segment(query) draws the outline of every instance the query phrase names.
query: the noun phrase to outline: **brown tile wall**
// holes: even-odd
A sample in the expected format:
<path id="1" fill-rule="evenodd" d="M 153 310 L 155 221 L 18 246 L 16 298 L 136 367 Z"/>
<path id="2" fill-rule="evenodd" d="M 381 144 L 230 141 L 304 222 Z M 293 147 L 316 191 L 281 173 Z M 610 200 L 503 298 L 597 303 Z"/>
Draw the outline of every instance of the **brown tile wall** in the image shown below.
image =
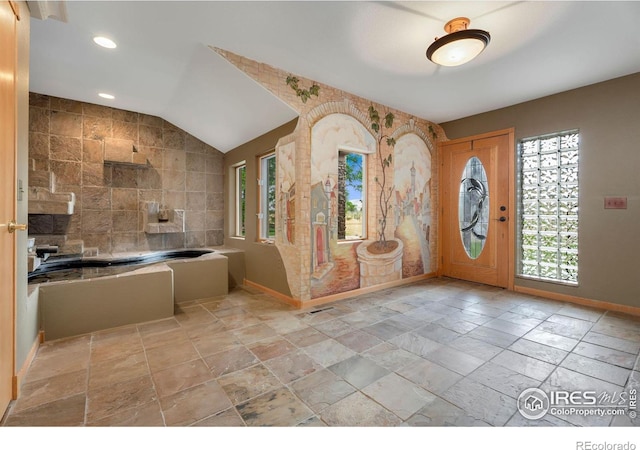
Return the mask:
<path id="1" fill-rule="evenodd" d="M 223 154 L 215 149 L 159 117 L 97 105 L 31 93 L 29 134 L 30 186 L 48 187 L 47 171 L 55 174 L 56 192 L 74 192 L 76 196 L 75 213 L 71 216 L 30 215 L 30 235 L 65 235 L 67 240 L 84 240 L 84 247 L 97 247 L 101 253 L 223 245 Z M 144 233 L 141 202 L 156 201 L 172 209 L 185 209 L 186 232 L 154 235 Z M 148 167 L 141 167 L 103 162 L 104 142 L 113 139 L 129 140 L 148 161 Z"/>

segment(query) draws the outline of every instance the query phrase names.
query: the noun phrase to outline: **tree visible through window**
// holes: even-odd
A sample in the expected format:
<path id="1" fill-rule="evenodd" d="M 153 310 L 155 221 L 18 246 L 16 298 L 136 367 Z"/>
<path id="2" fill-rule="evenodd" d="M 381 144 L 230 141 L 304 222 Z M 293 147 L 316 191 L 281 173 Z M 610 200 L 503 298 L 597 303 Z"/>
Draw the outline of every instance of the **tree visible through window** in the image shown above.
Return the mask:
<path id="1" fill-rule="evenodd" d="M 246 213 L 246 165 L 244 164 L 235 167 L 235 192 L 236 207 L 235 224 L 235 236 L 240 237 L 244 237 L 246 233 L 245 227 Z"/>
<path id="2" fill-rule="evenodd" d="M 566 132 L 524 139 L 519 143 L 520 194 L 519 241 L 519 274 L 526 277 L 577 284 L 578 280 L 578 195 L 579 132 L 575 130 Z"/>
<path id="3" fill-rule="evenodd" d="M 276 195 L 276 157 L 275 152 L 260 158 L 260 222 L 260 238 L 266 240 L 275 238 Z"/>
<path id="4" fill-rule="evenodd" d="M 365 158 L 364 154 L 354 152 L 340 151 L 339 156 L 338 169 L 338 239 L 364 239 L 366 235 L 366 224 L 365 203 L 363 194 Z"/>

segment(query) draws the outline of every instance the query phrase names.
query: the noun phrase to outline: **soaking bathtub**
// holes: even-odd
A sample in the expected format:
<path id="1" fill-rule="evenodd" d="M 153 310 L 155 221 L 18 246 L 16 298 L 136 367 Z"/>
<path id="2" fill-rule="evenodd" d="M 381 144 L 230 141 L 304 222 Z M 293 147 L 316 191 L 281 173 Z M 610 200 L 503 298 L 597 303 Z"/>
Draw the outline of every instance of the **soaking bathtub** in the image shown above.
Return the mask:
<path id="1" fill-rule="evenodd" d="M 40 327 L 47 341 L 130 324 L 167 318 L 174 315 L 174 304 L 228 294 L 229 285 L 244 273 L 230 275 L 229 259 L 234 267 L 243 266 L 243 252 L 235 250 L 188 249 L 157 252 L 117 255 L 106 258 L 55 258 L 30 274 L 30 295 L 37 295 L 40 318 Z M 66 276 L 54 276 L 56 272 L 60 275 L 65 270 Z M 47 282 L 37 277 L 48 277 Z"/>

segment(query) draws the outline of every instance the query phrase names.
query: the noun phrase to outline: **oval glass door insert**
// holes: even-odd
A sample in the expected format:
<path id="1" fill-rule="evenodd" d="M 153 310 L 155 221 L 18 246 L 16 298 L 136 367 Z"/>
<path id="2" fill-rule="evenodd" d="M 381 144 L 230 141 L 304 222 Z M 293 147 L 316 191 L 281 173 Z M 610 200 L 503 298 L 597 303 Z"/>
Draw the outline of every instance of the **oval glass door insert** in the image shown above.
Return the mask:
<path id="1" fill-rule="evenodd" d="M 459 226 L 461 239 L 466 252 L 471 259 L 475 259 L 479 257 L 485 246 L 489 223 L 489 192 L 486 172 L 481 161 L 475 155 L 467 161 L 462 174 L 459 193 Z"/>

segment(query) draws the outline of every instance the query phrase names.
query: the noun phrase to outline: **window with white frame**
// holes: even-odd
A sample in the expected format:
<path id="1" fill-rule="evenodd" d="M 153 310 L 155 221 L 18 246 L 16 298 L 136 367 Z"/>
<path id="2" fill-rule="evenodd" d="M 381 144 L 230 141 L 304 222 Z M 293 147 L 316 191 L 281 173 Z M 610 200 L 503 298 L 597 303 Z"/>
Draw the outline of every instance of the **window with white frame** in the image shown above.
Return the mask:
<path id="1" fill-rule="evenodd" d="M 366 203 L 365 199 L 366 187 L 366 155 L 362 153 L 353 151 L 340 150 L 338 160 L 338 240 L 355 240 L 366 239 Z"/>
<path id="2" fill-rule="evenodd" d="M 523 277 L 574 284 L 578 284 L 578 217 L 579 181 L 578 173 L 579 165 L 579 131 L 573 130 L 549 135 L 528 138 L 521 140 L 518 147 L 519 177 L 519 255 L 518 274 Z"/>
<path id="3" fill-rule="evenodd" d="M 245 237 L 246 233 L 246 229 L 245 225 L 246 221 L 246 164 L 243 162 L 234 167 L 235 195 L 235 224 L 234 237 Z"/>
<path id="4" fill-rule="evenodd" d="M 276 154 L 274 152 L 259 158 L 259 168 L 260 172 L 259 179 L 260 211 L 258 215 L 259 222 L 260 240 L 273 240 L 275 237 L 276 197 Z"/>

